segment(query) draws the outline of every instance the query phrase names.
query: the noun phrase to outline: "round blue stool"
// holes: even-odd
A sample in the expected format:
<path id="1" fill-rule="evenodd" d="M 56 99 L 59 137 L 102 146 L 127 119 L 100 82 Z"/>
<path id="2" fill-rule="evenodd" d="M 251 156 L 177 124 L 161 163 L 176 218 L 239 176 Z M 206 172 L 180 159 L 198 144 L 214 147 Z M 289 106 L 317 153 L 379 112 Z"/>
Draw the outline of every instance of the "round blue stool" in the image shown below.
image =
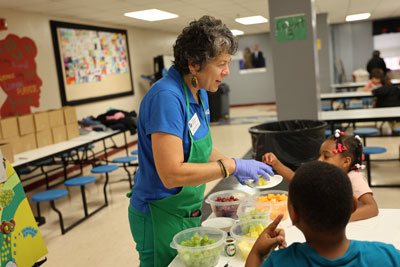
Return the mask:
<path id="1" fill-rule="evenodd" d="M 363 153 L 365 156 L 365 160 L 367 164 L 367 173 L 368 183 L 370 187 L 372 186 L 371 183 L 371 178 L 370 159 L 370 155 L 375 154 L 381 154 L 386 152 L 387 151 L 386 148 L 382 147 L 375 147 L 372 146 L 368 147 L 364 147 L 363 149 Z"/>
<path id="2" fill-rule="evenodd" d="M 103 188 L 106 206 L 108 205 L 108 202 L 106 188 L 108 183 L 109 177 L 108 173 L 114 171 L 118 169 L 120 167 L 117 165 L 103 165 L 99 166 L 92 168 L 91 173 L 104 174 L 105 174 L 106 178 L 106 180 Z"/>
<path id="3" fill-rule="evenodd" d="M 363 142 L 364 148 L 366 145 L 366 137 L 369 136 L 374 135 L 379 133 L 379 130 L 376 128 L 358 128 L 360 129 L 355 129 L 353 132 L 354 135 L 358 135 L 362 137 L 363 138 Z"/>
<path id="4" fill-rule="evenodd" d="M 64 184 L 68 187 L 80 186 L 81 190 L 83 204 L 85 217 L 88 217 L 87 201 L 86 200 L 85 190 L 84 186 L 87 184 L 94 183 L 96 180 L 97 179 L 93 176 L 79 176 L 81 177 L 71 178 L 64 182 Z"/>
<path id="5" fill-rule="evenodd" d="M 325 131 L 325 137 L 327 137 L 331 135 L 332 135 L 332 131 L 328 129 L 326 130 Z"/>
<path id="6" fill-rule="evenodd" d="M 138 155 L 138 150 L 133 150 L 135 151 L 131 151 L 131 155 Z"/>
<path id="7" fill-rule="evenodd" d="M 113 163 L 116 163 L 123 164 L 123 168 L 124 168 L 128 175 L 128 178 L 130 189 L 132 189 L 132 182 L 131 175 L 128 169 L 127 170 L 127 165 L 131 163 L 132 162 L 137 160 L 137 157 L 133 156 L 127 156 L 123 157 L 119 157 L 112 160 Z M 136 166 L 137 168 L 137 163 Z"/>
<path id="8" fill-rule="evenodd" d="M 43 159 L 30 163 L 30 165 L 40 169 L 42 173 L 45 177 L 46 189 L 48 190 L 50 187 L 48 173 L 44 170 L 44 166 L 48 165 L 52 165 L 54 162 L 53 158 L 46 158 L 44 159 Z"/>
<path id="9" fill-rule="evenodd" d="M 37 219 L 38 223 L 38 226 L 41 225 L 45 223 L 45 221 L 44 217 L 41 217 L 40 210 L 40 202 L 45 202 L 49 201 L 50 203 L 51 208 L 58 214 L 60 223 L 61 233 L 63 234 L 65 233 L 64 224 L 62 216 L 62 214 L 55 206 L 55 200 L 59 199 L 68 195 L 68 191 L 64 189 L 56 189 L 54 190 L 49 190 L 38 193 L 32 196 L 32 201 L 36 202 L 37 204 L 37 211 L 38 215 Z"/>

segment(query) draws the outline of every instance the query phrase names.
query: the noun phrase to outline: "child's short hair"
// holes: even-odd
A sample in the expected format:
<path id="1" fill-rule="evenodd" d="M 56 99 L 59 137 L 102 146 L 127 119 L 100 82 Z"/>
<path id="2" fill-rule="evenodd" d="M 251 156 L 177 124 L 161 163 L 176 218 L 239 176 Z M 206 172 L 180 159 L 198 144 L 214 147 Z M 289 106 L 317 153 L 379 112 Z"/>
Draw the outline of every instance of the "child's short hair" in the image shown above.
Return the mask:
<path id="1" fill-rule="evenodd" d="M 334 165 L 325 162 L 313 161 L 301 165 L 296 171 L 292 181 L 289 185 L 289 200 L 299 215 L 310 228 L 317 232 L 329 233 L 333 233 L 344 228 L 347 224 L 353 210 L 353 197 L 352 186 L 350 180 L 345 172 Z"/>
<path id="2" fill-rule="evenodd" d="M 335 137 L 335 135 L 332 135 L 327 138 L 327 140 L 331 140 L 336 142 L 336 148 L 338 148 L 338 144 L 344 145 L 347 149 L 340 152 L 343 157 L 347 157 L 347 156 L 351 157 L 352 160 L 350 166 L 350 170 L 354 169 L 355 171 L 359 168 L 355 166 L 361 166 L 362 162 L 363 146 L 360 138 L 358 137 L 353 136 L 349 135 L 339 135 L 339 137 Z"/>

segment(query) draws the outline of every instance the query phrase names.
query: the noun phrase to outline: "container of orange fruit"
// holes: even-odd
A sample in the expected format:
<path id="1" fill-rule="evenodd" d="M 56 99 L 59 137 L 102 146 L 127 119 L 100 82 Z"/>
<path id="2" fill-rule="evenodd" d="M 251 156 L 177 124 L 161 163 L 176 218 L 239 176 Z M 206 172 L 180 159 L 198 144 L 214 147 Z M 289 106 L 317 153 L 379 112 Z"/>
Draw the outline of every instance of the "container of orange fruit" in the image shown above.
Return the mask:
<path id="1" fill-rule="evenodd" d="M 288 215 L 287 203 L 288 197 L 288 192 L 281 190 L 267 190 L 259 192 L 252 196 L 252 200 L 254 201 L 254 206 L 256 210 L 261 211 L 268 209 L 270 212 L 269 214 L 270 220 L 274 220 L 281 212 L 284 216 L 282 220 L 287 219 Z"/>

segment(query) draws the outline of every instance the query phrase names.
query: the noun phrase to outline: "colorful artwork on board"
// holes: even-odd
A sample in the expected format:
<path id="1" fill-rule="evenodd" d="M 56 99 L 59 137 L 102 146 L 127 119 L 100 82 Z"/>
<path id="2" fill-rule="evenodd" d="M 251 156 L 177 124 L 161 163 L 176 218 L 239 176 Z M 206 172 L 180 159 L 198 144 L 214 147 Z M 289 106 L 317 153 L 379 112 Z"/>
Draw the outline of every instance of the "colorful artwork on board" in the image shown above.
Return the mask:
<path id="1" fill-rule="evenodd" d="M 102 80 L 106 75 L 113 74 L 128 73 L 129 69 L 127 53 L 125 49 L 126 47 L 126 41 L 125 34 L 81 29 L 59 28 L 59 35 L 65 74 L 66 85 L 103 81 Z"/>
<path id="2" fill-rule="evenodd" d="M 7 181 L 0 183 L 0 246 L 1 250 L 0 261 L 0 266 L 5 267 L 12 266 L 17 267 L 32 266 L 40 259 L 48 253 L 47 249 L 38 227 L 18 176 L 9 162 L 1 159 L 0 164 L 5 164 L 5 168 Z"/>
<path id="3" fill-rule="evenodd" d="M 0 87 L 5 93 L 7 97 L 0 109 L 0 114 L 2 118 L 10 116 L 27 114 L 31 113 L 31 107 L 39 107 L 40 101 L 39 103 L 42 81 L 37 73 L 35 58 L 37 54 L 37 48 L 33 40 L 27 37 L 23 37 L 21 38 L 13 34 L 9 34 L 6 38 L 0 41 Z"/>

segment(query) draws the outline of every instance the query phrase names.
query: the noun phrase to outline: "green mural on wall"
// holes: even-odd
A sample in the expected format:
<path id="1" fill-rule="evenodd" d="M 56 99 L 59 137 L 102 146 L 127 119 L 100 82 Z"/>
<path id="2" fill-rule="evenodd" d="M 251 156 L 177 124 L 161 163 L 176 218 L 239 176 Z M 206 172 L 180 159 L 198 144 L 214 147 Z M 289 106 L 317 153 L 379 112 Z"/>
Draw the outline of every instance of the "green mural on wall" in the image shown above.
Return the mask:
<path id="1" fill-rule="evenodd" d="M 304 14 L 299 14 L 295 15 L 282 17 L 275 17 L 275 36 L 277 42 L 284 42 L 302 40 L 307 40 L 307 29 L 306 18 Z"/>

